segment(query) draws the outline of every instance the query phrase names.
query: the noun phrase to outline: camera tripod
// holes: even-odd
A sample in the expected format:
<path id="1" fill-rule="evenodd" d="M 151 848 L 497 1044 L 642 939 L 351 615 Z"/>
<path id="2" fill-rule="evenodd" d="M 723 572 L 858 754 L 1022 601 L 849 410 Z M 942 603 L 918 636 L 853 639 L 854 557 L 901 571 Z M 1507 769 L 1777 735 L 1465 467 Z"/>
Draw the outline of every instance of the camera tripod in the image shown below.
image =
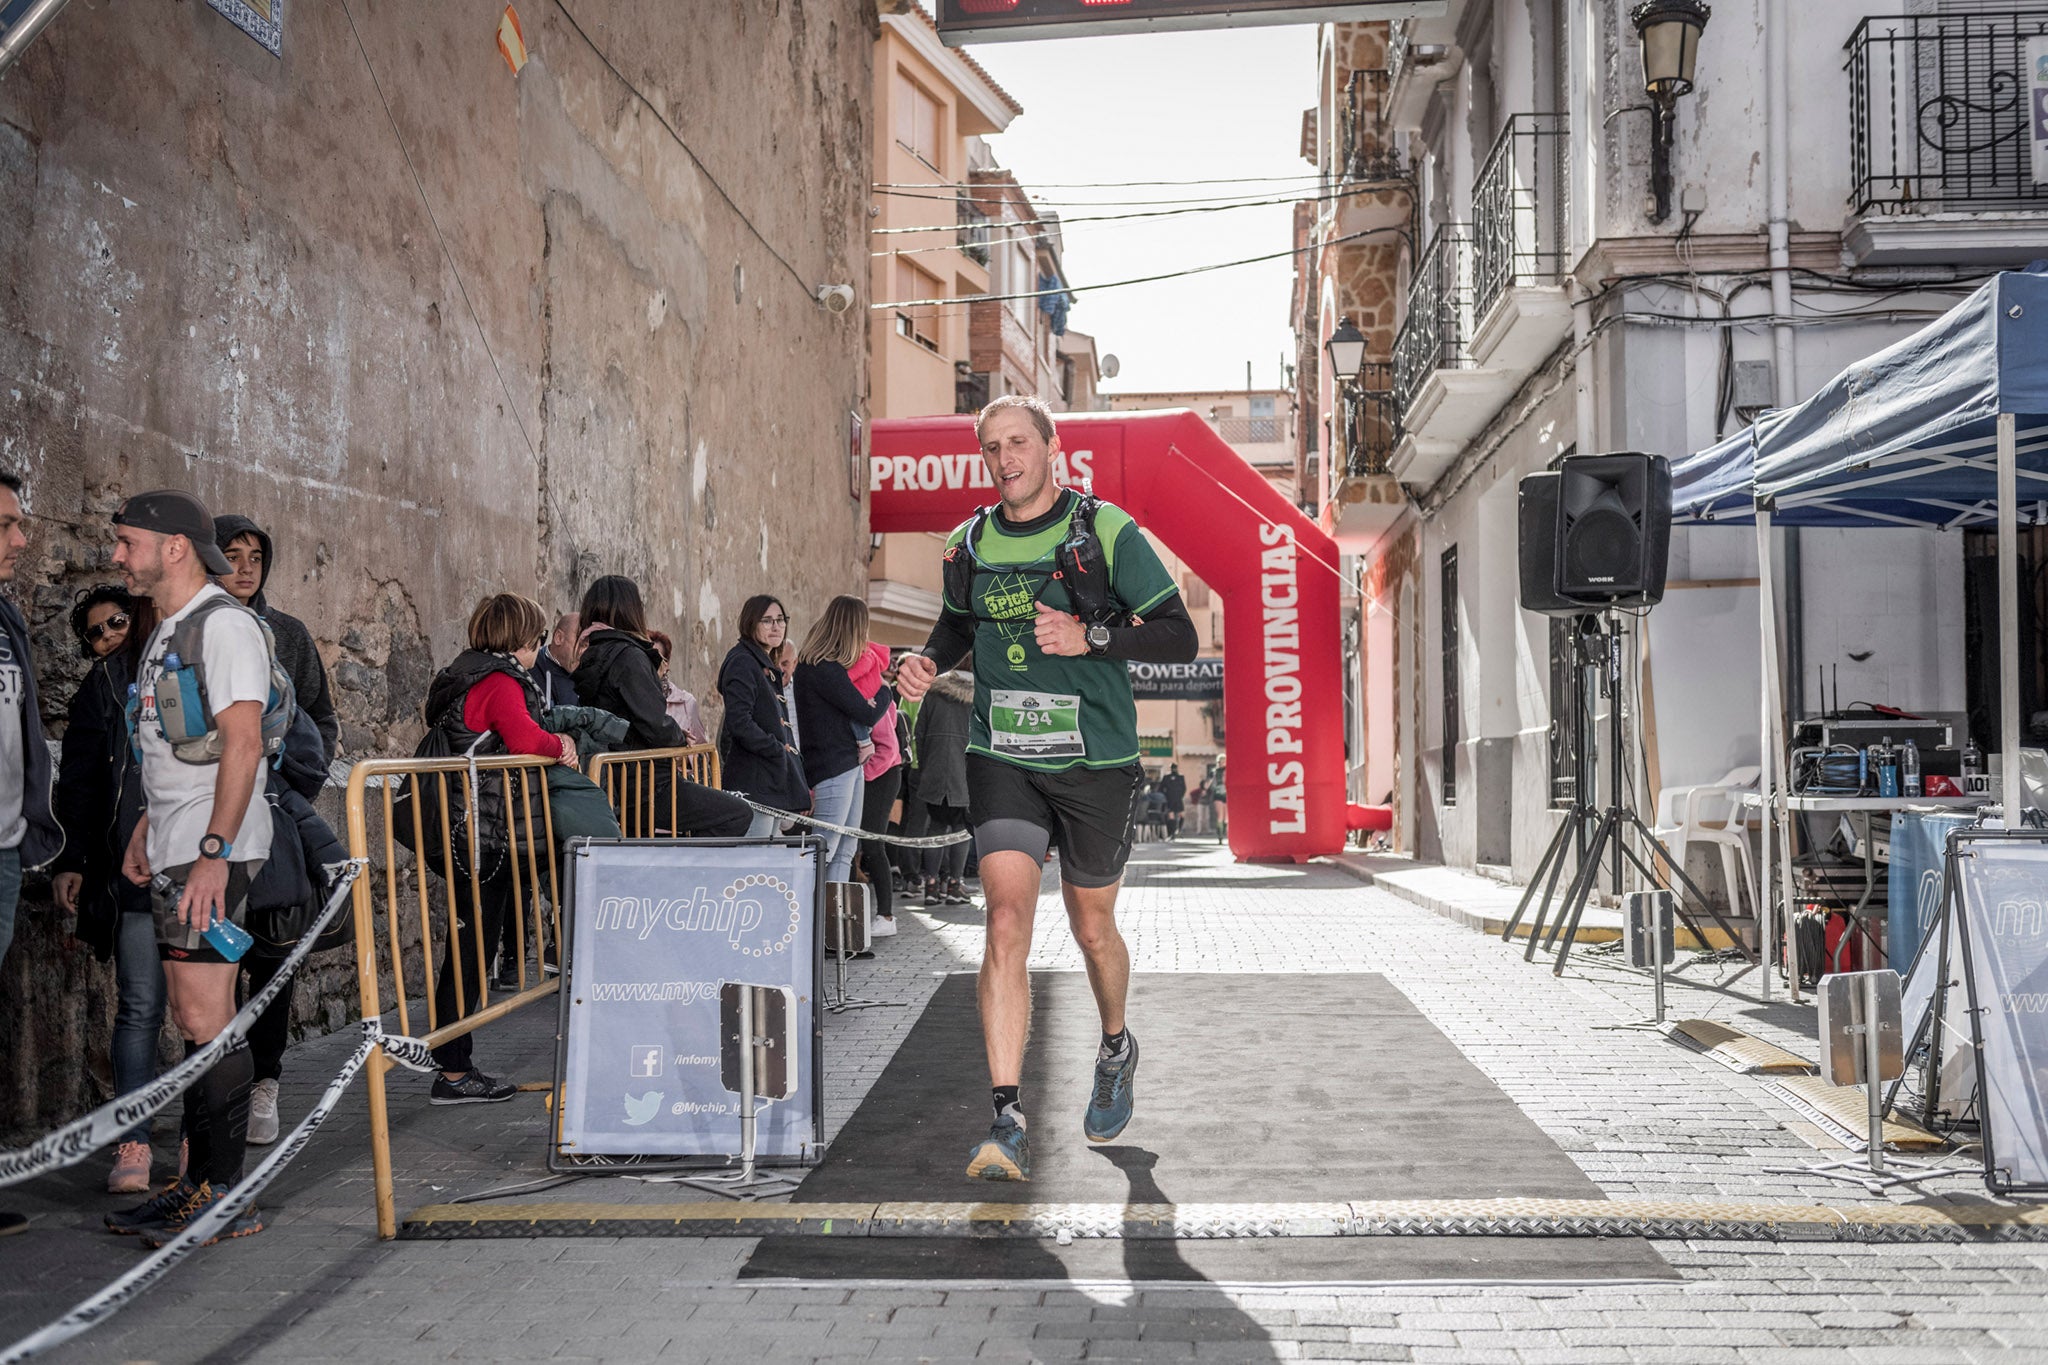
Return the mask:
<path id="1" fill-rule="evenodd" d="M 1673 910 L 1698 943 L 1708 942 L 1698 919 L 1687 904 L 1687 897 L 1714 922 L 1753 967 L 1759 959 L 1623 797 L 1623 735 L 1621 718 L 1622 630 L 1618 622 L 1589 614 L 1573 618 L 1572 706 L 1580 738 L 1575 757 L 1573 802 L 1503 931 L 1502 939 L 1509 942 L 1534 901 L 1537 905 L 1523 957 L 1532 961 L 1541 937 L 1543 950 L 1557 949 L 1552 975 L 1562 975 L 1610 842 L 1614 893 L 1623 891 L 1623 859 L 1634 866 L 1651 885 L 1673 892 Z M 1606 808 L 1594 809 L 1596 770 L 1594 698 L 1596 694 L 1609 700 L 1608 728 L 1609 788 Z M 1560 913 L 1544 934 L 1553 898 L 1567 860 L 1577 861 Z M 1669 881 L 1639 855 L 1626 836 L 1638 834 L 1672 875 Z"/>

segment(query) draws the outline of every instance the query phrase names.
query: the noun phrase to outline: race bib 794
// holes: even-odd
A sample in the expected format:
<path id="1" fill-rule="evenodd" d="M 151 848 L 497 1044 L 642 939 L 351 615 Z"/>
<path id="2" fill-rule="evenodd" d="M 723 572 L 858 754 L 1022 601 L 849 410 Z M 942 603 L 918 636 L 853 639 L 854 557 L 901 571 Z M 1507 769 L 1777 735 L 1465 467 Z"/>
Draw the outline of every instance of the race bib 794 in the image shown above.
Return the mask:
<path id="1" fill-rule="evenodd" d="M 989 729 L 992 749 L 999 754 L 1025 758 L 1080 757 L 1086 753 L 1080 725 L 1080 700 L 1078 696 L 1011 690 L 993 690 L 990 695 Z"/>

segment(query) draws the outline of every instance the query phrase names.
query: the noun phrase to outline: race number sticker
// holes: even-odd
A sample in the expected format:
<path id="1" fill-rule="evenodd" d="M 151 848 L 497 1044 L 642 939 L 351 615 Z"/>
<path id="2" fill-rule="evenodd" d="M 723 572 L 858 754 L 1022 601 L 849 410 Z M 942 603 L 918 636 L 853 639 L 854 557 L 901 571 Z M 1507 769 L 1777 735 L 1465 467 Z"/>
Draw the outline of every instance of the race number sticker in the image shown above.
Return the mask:
<path id="1" fill-rule="evenodd" d="M 1026 758 L 1081 757 L 1086 753 L 1080 727 L 1080 701 L 1079 696 L 997 690 L 991 692 L 989 726 L 992 748 L 997 754 Z"/>

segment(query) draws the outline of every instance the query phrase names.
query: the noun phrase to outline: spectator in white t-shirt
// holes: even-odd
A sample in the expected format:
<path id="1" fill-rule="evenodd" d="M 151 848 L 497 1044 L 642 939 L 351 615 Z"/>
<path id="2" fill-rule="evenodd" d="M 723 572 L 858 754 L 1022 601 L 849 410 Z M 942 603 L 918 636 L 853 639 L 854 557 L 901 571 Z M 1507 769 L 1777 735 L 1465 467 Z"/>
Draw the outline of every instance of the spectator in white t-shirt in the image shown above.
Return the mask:
<path id="1" fill-rule="evenodd" d="M 132 592 L 153 597 L 162 619 L 143 651 L 136 687 L 133 728 L 139 746 L 145 814 L 127 849 L 123 871 L 136 884 L 157 887 L 152 899 L 171 1015 L 192 1052 L 215 1039 L 234 1016 L 237 967 L 204 936 L 218 920 L 245 925 L 249 882 L 270 851 L 272 823 L 264 792 L 262 718 L 271 690 L 271 650 L 256 617 L 207 578 L 230 572 L 207 509 L 189 492 L 164 490 L 132 496 L 116 514 L 116 564 Z M 161 1245 L 220 1200 L 242 1175 L 253 1061 L 246 1044 L 237 1042 L 186 1094 L 189 1167 L 177 1183 L 141 1207 L 109 1216 L 109 1226 Z M 180 659 L 183 665 L 203 664 L 204 691 L 220 741 L 218 760 L 196 761 L 175 754 L 158 713 L 158 683 L 166 679 L 166 656 L 180 624 L 204 608 L 198 660 Z M 243 1236 L 262 1230 L 261 1216 L 252 1205 L 227 1225 L 221 1236 Z"/>

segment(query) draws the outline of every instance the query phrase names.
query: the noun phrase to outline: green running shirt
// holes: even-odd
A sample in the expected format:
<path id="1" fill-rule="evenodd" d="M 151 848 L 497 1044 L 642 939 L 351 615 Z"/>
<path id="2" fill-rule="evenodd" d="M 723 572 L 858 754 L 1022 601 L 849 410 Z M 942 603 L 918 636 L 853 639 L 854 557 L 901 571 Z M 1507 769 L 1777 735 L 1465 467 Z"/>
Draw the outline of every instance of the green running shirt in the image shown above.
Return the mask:
<path id="1" fill-rule="evenodd" d="M 1053 510 L 1022 530 L 1006 529 L 999 514 L 988 517 L 973 552 L 972 604 L 946 597 L 945 609 L 957 615 L 976 617 L 971 664 L 977 682 L 968 751 L 1039 771 L 1117 767 L 1139 761 L 1136 713 L 1127 664 L 1120 659 L 1050 656 L 1040 651 L 1035 640 L 1036 603 L 1070 612 L 1073 606 L 1064 584 L 1052 578 L 1055 548 L 1067 537 L 1077 494 L 1066 489 Z M 1129 514 L 1106 502 L 1098 504 L 1094 528 L 1105 549 L 1114 604 L 1141 616 L 1175 594 L 1177 586 Z M 972 519 L 953 531 L 947 549 L 962 545 Z"/>

